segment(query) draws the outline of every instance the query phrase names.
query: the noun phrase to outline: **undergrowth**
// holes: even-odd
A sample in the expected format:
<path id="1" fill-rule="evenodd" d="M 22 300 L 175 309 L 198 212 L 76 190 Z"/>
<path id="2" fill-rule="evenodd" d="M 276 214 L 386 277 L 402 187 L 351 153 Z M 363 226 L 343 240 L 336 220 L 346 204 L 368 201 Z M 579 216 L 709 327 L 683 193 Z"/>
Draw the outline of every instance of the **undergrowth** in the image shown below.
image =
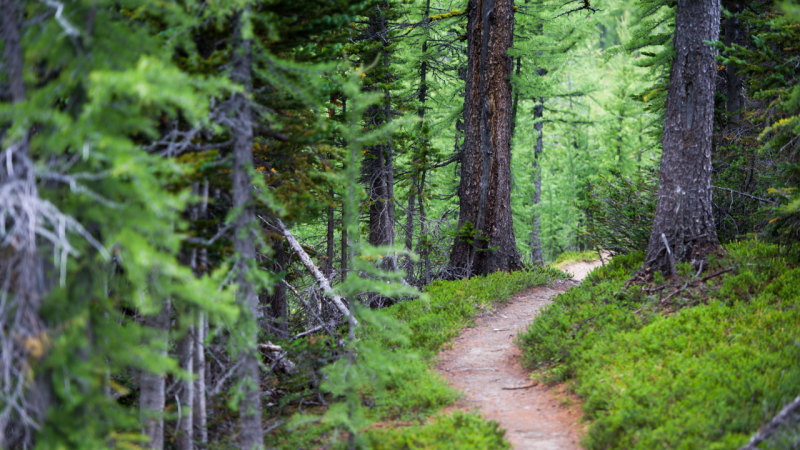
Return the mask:
<path id="1" fill-rule="evenodd" d="M 626 286 L 626 282 L 641 264 L 641 254 L 621 256 L 591 274 L 582 285 L 558 297 L 517 341 L 523 349 L 523 362 L 549 383 L 573 379 L 576 392 L 583 397 L 586 417 L 593 421 L 583 444 L 589 448 L 736 448 L 746 443 L 750 435 L 800 393 L 800 273 L 797 248 L 748 241 L 727 245 L 725 255 L 709 262 L 705 275 L 694 274 L 686 264 L 679 268 L 680 276 L 670 282 L 658 278 L 648 285 Z"/>
<path id="2" fill-rule="evenodd" d="M 424 297 L 400 303 L 379 311 L 362 310 L 358 364 L 363 375 L 358 392 L 363 408 L 363 417 L 359 417 L 361 431 L 355 441 L 357 446 L 369 448 L 507 448 L 502 430 L 493 422 L 487 422 L 478 415 L 458 412 L 447 415 L 433 415 L 459 397 L 431 367 L 433 356 L 465 327 L 472 325 L 475 316 L 509 300 L 513 295 L 529 287 L 546 284 L 555 278 L 566 277 L 562 272 L 548 267 L 540 267 L 533 270 L 510 273 L 500 272 L 467 280 L 433 282 L 424 289 Z M 286 414 L 294 412 L 288 426 L 277 428 L 271 436 L 270 445 L 279 448 L 347 447 L 350 436 L 333 424 L 348 414 L 341 404 L 319 405 L 305 409 L 296 405 L 298 398 L 309 395 L 300 391 L 314 384 L 313 376 L 324 378 L 322 390 L 327 390 L 325 404 L 335 399 L 340 391 L 331 386 L 339 374 L 335 371 L 308 369 L 303 376 L 294 376 L 291 382 L 298 395 L 284 397 L 294 405 L 285 407 Z M 297 351 L 315 352 L 321 358 L 332 345 L 327 337 L 309 337 L 305 341 L 296 343 Z M 394 424 L 411 421 L 400 426 Z"/>

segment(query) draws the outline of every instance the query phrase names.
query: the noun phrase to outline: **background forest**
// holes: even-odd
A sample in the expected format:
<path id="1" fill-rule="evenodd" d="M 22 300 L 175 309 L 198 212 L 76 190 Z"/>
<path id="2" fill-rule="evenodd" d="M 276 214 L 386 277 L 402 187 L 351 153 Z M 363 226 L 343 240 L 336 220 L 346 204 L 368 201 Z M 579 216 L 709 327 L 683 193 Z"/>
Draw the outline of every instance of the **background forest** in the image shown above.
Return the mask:
<path id="1" fill-rule="evenodd" d="M 664 0 L 523 1 L 409 0 L 320 1 L 0 0 L 0 448 L 186 448 L 453 445 L 503 448 L 502 431 L 474 414 L 433 415 L 457 396 L 430 371 L 431 357 L 477 313 L 527 287 L 566 275 L 546 265 L 565 254 L 606 250 L 620 256 L 626 281 L 641 265 L 656 215 L 662 142 L 679 2 Z M 795 1 L 707 2 L 720 13 L 719 38 L 703 42 L 715 50 L 711 184 L 715 230 L 724 247 L 744 240 L 771 243 L 794 268 L 800 231 L 800 86 L 800 7 Z M 531 368 L 567 361 L 554 378 L 569 379 L 590 363 L 553 356 L 534 326 L 527 342 L 546 358 L 529 356 Z M 727 442 L 736 445 L 781 409 L 778 398 Z M 672 273 L 640 271 L 645 284 L 704 271 L 701 264 L 672 266 Z M 392 419 L 420 422 L 404 430 L 374 430 L 369 424 Z M 625 447 L 627 442 L 596 433 L 598 447 Z M 737 266 L 747 265 L 748 252 L 731 247 Z M 470 155 L 473 147 L 484 152 L 483 161 Z M 607 404 L 591 414 L 599 420 Z"/>

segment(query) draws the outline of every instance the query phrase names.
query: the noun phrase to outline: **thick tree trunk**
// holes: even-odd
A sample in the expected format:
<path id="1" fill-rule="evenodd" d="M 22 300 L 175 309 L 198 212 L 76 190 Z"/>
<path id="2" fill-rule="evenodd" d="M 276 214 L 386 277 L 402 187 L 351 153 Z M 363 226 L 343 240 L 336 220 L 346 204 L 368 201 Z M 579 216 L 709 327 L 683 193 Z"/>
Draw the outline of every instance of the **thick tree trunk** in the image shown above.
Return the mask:
<path id="1" fill-rule="evenodd" d="M 506 54 L 512 44 L 514 23 L 513 0 L 471 0 L 468 5 L 468 64 L 464 110 L 465 136 L 459 189 L 460 205 L 459 229 L 463 232 L 455 240 L 450 257 L 450 275 L 456 277 L 468 277 L 475 274 L 484 274 L 500 270 L 514 270 L 522 268 L 514 234 L 510 203 L 511 179 L 510 173 L 512 92 L 509 78 L 512 70 L 512 59 Z"/>
<path id="2" fill-rule="evenodd" d="M 143 434 L 149 438 L 145 448 L 154 449 L 162 449 L 164 444 L 164 423 L 165 389 L 165 375 L 142 371 L 139 382 L 140 392 L 139 403 L 140 415 L 143 428 Z M 165 301 L 160 312 L 153 316 L 146 317 L 144 321 L 145 326 L 160 333 L 157 339 L 164 340 L 162 353 L 166 355 L 166 343 L 170 320 L 170 307 L 169 302 Z"/>
<path id="3" fill-rule="evenodd" d="M 716 251 L 719 245 L 712 210 L 711 173 L 712 168 L 711 159 L 715 76 L 716 72 L 715 52 L 705 41 L 718 40 L 720 20 L 720 0 L 678 0 L 674 44 L 676 53 L 671 72 L 666 108 L 658 201 L 644 268 L 647 275 L 659 270 L 671 274 L 674 270 L 674 262 L 691 262 L 698 265 L 709 253 Z"/>
<path id="4" fill-rule="evenodd" d="M 258 316 L 258 297 L 256 289 L 248 273 L 250 265 L 256 258 L 255 217 L 253 208 L 252 189 L 252 182 L 249 171 L 252 165 L 253 125 L 252 108 L 244 93 L 238 93 L 234 96 L 232 109 L 236 126 L 232 131 L 234 139 L 232 181 L 233 207 L 240 210 L 235 221 L 234 250 L 237 256 L 236 265 L 238 290 L 235 297 L 243 313 L 236 331 L 242 335 L 236 337 L 244 342 L 239 357 L 242 361 L 238 374 L 244 393 L 239 405 L 240 425 L 239 446 L 244 449 L 263 448 L 259 363 L 257 349 L 257 329 L 254 322 Z M 249 91 L 252 87 L 251 62 L 251 41 L 242 37 L 242 26 L 241 19 L 237 20 L 232 79 Z"/>

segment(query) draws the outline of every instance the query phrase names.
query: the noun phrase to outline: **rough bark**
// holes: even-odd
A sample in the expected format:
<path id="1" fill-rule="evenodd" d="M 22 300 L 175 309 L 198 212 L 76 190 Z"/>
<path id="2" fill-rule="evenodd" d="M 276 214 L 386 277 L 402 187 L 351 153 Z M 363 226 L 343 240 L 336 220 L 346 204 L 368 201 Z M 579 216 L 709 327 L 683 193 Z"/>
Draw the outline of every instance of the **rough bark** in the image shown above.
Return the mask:
<path id="1" fill-rule="evenodd" d="M 450 257 L 449 275 L 456 277 L 466 277 L 476 274 L 484 274 L 500 270 L 516 270 L 522 267 L 514 235 L 510 201 L 511 118 L 512 98 L 510 79 L 513 63 L 507 52 L 513 41 L 514 16 L 512 0 L 471 0 L 468 5 L 467 39 L 468 43 L 468 61 L 464 110 L 465 136 L 459 190 L 459 230 L 465 231 L 471 225 L 474 233 L 462 233 L 455 240 Z"/>
<path id="2" fill-rule="evenodd" d="M 164 444 L 164 423 L 165 387 L 165 376 L 161 374 L 142 371 L 139 382 L 140 392 L 139 402 L 140 416 L 143 428 L 143 434 L 149 438 L 145 448 L 154 449 L 162 449 Z M 145 326 L 158 332 L 158 338 L 166 341 L 170 320 L 170 304 L 165 301 L 160 312 L 155 315 L 146 317 L 144 321 Z M 166 355 L 166 345 L 161 353 Z"/>
<path id="3" fill-rule="evenodd" d="M 236 93 L 233 99 L 232 110 L 236 126 L 233 130 L 233 159 L 232 182 L 233 206 L 239 211 L 235 221 L 233 245 L 237 258 L 236 265 L 238 290 L 235 297 L 243 313 L 237 332 L 242 334 L 239 338 L 244 343 L 239 358 L 242 362 L 238 374 L 244 393 L 239 405 L 240 425 L 239 446 L 244 449 L 263 448 L 261 395 L 259 369 L 259 357 L 256 349 L 257 339 L 257 330 L 253 322 L 258 316 L 258 297 L 256 289 L 248 274 L 250 264 L 256 260 L 255 233 L 256 227 L 252 195 L 252 182 L 249 171 L 252 166 L 253 126 L 252 108 L 244 93 Z M 251 40 L 242 38 L 242 24 L 237 19 L 232 79 L 244 87 L 245 91 L 252 90 L 251 58 Z"/>
<path id="4" fill-rule="evenodd" d="M 674 43 L 676 53 L 671 72 L 666 107 L 658 201 L 644 266 L 645 273 L 652 274 L 655 270 L 670 273 L 674 270 L 670 263 L 670 252 L 676 261 L 698 264 L 710 253 L 716 251 L 719 245 L 712 210 L 711 174 L 712 169 L 711 158 L 715 77 L 716 71 L 714 48 L 703 42 L 718 40 L 720 20 L 720 0 L 680 0 L 677 7 Z"/>

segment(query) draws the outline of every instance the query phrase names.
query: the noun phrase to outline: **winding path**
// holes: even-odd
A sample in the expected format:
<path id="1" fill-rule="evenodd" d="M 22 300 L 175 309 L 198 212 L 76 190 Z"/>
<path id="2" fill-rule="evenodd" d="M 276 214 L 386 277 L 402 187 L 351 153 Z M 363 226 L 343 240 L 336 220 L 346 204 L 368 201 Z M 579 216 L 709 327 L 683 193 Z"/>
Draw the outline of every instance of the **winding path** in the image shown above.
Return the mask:
<path id="1" fill-rule="evenodd" d="M 576 407 L 564 406 L 563 397 L 543 386 L 534 384 L 528 377 L 528 373 L 519 364 L 520 351 L 513 342 L 514 336 L 527 328 L 542 307 L 550 303 L 554 296 L 574 285 L 601 263 L 597 262 L 579 262 L 565 266 L 564 270 L 574 275 L 574 280 L 555 280 L 551 286 L 536 287 L 517 295 L 506 305 L 494 312 L 478 318 L 475 327 L 466 329 L 453 343 L 453 347 L 441 352 L 437 369 L 448 381 L 450 385 L 465 393 L 457 405 L 460 409 L 477 410 L 485 417 L 497 421 L 506 431 L 506 439 L 517 449 L 580 449 L 579 442 L 582 432 L 582 426 L 579 421 L 580 414 Z"/>

